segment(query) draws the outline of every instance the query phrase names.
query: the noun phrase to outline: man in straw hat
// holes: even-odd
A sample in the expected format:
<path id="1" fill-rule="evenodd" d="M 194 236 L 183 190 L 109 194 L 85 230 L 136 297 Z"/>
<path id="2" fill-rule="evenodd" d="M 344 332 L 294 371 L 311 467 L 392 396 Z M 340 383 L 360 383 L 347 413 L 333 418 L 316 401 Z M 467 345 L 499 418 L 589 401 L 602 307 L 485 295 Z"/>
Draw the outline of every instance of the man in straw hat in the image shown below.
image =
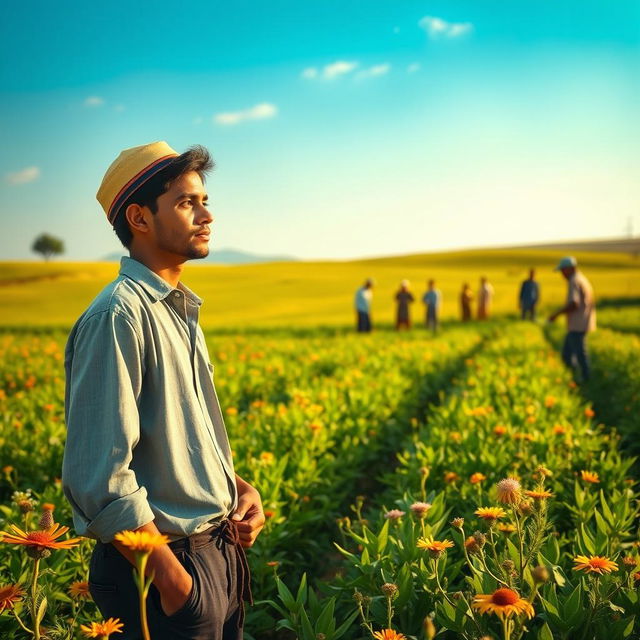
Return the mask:
<path id="1" fill-rule="evenodd" d="M 576 258 L 570 256 L 562 258 L 554 270 L 560 271 L 568 282 L 568 294 L 565 306 L 554 313 L 549 317 L 549 322 L 553 322 L 560 314 L 566 314 L 568 331 L 563 345 L 562 356 L 566 365 L 573 369 L 576 360 L 581 369 L 583 381 L 588 381 L 590 373 L 589 362 L 586 350 L 586 333 L 596 329 L 596 316 L 594 296 L 592 286 L 582 272 L 578 270 Z"/>
<path id="2" fill-rule="evenodd" d="M 212 376 L 213 370 L 198 319 L 201 299 L 179 281 L 186 260 L 207 257 L 212 219 L 204 180 L 213 163 L 206 148 L 196 146 L 179 155 L 164 141 L 124 150 L 107 170 L 97 195 L 111 225 L 131 256 L 122 258 L 119 276 L 98 295 L 72 328 L 65 352 L 67 437 L 62 474 L 64 492 L 72 507 L 76 532 L 98 540 L 91 559 L 89 589 L 104 617 L 119 617 L 124 624 L 123 639 L 141 639 L 137 592 L 132 577 L 133 554 L 113 537 L 124 529 L 166 534 L 170 542 L 153 550 L 146 573 L 154 576 L 148 599 L 149 624 L 153 640 L 241 639 L 245 599 L 250 600 L 249 575 L 243 547 L 251 547 L 265 522 L 259 493 L 234 472 L 232 456 Z"/>

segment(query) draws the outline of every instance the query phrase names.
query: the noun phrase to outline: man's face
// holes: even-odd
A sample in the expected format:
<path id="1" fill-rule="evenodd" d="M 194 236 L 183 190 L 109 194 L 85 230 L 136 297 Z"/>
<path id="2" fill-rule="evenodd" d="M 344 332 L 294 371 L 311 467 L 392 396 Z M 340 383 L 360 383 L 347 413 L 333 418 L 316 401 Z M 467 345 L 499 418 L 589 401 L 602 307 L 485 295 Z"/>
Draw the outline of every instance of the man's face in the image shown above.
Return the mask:
<path id="1" fill-rule="evenodd" d="M 205 258 L 209 252 L 210 225 L 214 219 L 207 206 L 208 196 L 201 178 L 197 172 L 189 172 L 176 179 L 168 190 L 157 199 L 157 213 L 151 217 L 152 239 L 159 251 L 188 259 Z"/>
<path id="2" fill-rule="evenodd" d="M 566 267 L 561 269 L 561 271 L 564 277 L 568 280 L 575 272 L 575 267 Z"/>

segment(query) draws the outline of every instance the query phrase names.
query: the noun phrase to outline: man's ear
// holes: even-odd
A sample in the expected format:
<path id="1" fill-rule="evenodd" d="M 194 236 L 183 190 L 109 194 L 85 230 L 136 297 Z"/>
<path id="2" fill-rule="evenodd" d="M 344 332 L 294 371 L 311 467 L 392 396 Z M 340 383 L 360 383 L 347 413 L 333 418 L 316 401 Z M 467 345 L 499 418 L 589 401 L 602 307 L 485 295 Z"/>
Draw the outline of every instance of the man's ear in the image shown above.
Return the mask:
<path id="1" fill-rule="evenodd" d="M 144 207 L 137 204 L 130 204 L 125 211 L 126 218 L 130 226 L 132 231 L 145 234 L 149 232 L 148 216 L 152 214 L 148 208 L 149 207 Z"/>

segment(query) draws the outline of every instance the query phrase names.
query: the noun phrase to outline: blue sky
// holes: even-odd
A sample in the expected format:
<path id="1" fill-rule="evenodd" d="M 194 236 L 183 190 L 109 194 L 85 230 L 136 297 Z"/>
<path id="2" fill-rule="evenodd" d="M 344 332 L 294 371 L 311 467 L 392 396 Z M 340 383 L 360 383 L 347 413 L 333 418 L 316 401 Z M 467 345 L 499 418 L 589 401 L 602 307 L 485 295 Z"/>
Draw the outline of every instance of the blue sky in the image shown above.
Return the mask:
<path id="1" fill-rule="evenodd" d="M 215 215 L 213 248 L 233 247 L 259 253 L 336 258 L 621 235 L 630 219 L 640 233 L 640 3 L 631 0 L 601 1 L 369 1 L 190 3 L 188 8 L 160 0 L 155 3 L 60 3 L 30 2 L 8 6 L 0 29 L 2 153 L 0 157 L 0 259 L 29 259 L 32 239 L 43 230 L 65 239 L 69 259 L 96 259 L 120 248 L 94 197 L 102 175 L 121 149 L 162 138 L 179 151 L 196 142 L 208 145 L 219 165 L 208 183 Z"/>

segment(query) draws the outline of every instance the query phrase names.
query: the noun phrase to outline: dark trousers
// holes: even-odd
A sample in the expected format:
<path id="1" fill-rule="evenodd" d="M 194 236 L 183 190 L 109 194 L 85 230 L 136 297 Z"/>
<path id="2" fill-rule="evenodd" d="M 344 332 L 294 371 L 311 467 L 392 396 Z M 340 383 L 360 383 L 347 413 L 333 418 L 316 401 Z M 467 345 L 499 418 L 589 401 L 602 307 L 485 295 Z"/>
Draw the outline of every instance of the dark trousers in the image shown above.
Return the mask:
<path id="1" fill-rule="evenodd" d="M 438 328 L 438 315 L 436 310 L 429 305 L 427 308 L 426 320 L 426 324 L 427 328 L 432 330 L 436 332 Z"/>
<path id="2" fill-rule="evenodd" d="M 533 306 L 525 307 L 523 305 L 521 312 L 521 316 L 522 320 L 524 320 L 529 316 L 530 321 L 535 321 L 536 312 L 535 305 L 531 305 Z"/>
<path id="3" fill-rule="evenodd" d="M 576 360 L 582 372 L 582 380 L 587 381 L 590 376 L 590 370 L 588 357 L 585 344 L 586 332 L 569 331 L 565 338 L 562 351 L 562 356 L 563 360 L 568 367 L 574 369 L 576 365 Z"/>
<path id="4" fill-rule="evenodd" d="M 168 544 L 193 580 L 193 588 L 185 604 L 169 617 L 162 610 L 159 591 L 151 584 L 147 601 L 147 613 L 150 633 L 152 640 L 241 640 L 243 636 L 242 628 L 244 620 L 243 595 L 247 593 L 249 576 L 243 549 L 238 546 L 235 525 L 226 519 L 220 526 Z M 104 618 L 115 617 L 120 619 L 124 626 L 122 635 L 118 634 L 119 640 L 141 640 L 138 592 L 133 579 L 133 567 L 113 545 L 97 542 L 91 559 L 89 577 L 89 590 Z"/>
<path id="5" fill-rule="evenodd" d="M 357 313 L 357 332 L 371 332 L 371 322 L 369 314 L 365 312 L 359 311 Z"/>

